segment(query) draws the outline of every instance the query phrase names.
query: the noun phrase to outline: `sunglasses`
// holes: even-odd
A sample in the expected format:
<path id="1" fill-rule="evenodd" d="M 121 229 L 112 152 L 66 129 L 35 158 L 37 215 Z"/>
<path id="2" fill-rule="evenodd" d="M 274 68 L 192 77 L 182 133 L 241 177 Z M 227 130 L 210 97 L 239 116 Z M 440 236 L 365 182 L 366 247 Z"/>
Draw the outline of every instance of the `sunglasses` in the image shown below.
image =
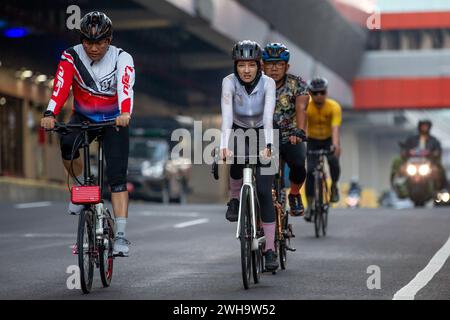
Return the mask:
<path id="1" fill-rule="evenodd" d="M 326 95 L 327 91 L 326 90 L 322 90 L 320 91 L 312 92 L 312 95 L 316 96 L 320 94 L 321 95 Z"/>

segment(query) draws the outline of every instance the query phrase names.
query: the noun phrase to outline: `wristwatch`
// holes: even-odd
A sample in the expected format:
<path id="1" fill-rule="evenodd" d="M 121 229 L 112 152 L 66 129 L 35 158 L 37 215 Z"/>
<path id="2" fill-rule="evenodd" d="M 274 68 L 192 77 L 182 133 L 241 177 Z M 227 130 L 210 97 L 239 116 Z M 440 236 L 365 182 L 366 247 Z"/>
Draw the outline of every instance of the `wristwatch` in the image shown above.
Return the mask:
<path id="1" fill-rule="evenodd" d="M 51 117 L 56 118 L 54 112 L 50 111 L 51 110 L 46 110 L 43 115 L 45 116 L 43 117 Z"/>

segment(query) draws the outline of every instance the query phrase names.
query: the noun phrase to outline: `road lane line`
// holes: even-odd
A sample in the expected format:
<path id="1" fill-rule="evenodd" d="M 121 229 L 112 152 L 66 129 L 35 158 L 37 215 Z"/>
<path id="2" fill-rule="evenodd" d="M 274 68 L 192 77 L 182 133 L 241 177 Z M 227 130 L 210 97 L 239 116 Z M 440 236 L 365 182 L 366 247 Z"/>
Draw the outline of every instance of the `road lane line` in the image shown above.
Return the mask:
<path id="1" fill-rule="evenodd" d="M 20 209 L 35 208 L 42 207 L 51 206 L 52 203 L 48 201 L 42 201 L 44 202 L 39 202 L 25 203 L 17 204 L 16 203 L 15 208 Z"/>
<path id="2" fill-rule="evenodd" d="M 26 233 L 22 234 L 18 233 L 17 234 L 11 233 L 0 233 L 0 238 L 76 238 L 76 234 L 68 233 Z"/>
<path id="3" fill-rule="evenodd" d="M 420 290 L 427 285 L 427 284 L 433 277 L 442 267 L 445 263 L 447 259 L 450 255 L 450 236 L 447 241 L 441 248 L 433 257 L 425 268 L 418 273 L 406 286 L 402 288 L 394 295 L 393 300 L 414 300 L 415 296 L 418 292 Z"/>
<path id="4" fill-rule="evenodd" d="M 149 211 L 138 211 L 137 214 L 141 216 L 145 216 L 162 217 L 198 217 L 200 214 L 197 212 L 177 212 Z"/>
<path id="5" fill-rule="evenodd" d="M 201 219 L 198 219 L 181 223 L 176 224 L 175 223 L 174 228 L 183 228 L 195 225 L 207 223 L 209 222 L 209 219 L 205 218 Z"/>

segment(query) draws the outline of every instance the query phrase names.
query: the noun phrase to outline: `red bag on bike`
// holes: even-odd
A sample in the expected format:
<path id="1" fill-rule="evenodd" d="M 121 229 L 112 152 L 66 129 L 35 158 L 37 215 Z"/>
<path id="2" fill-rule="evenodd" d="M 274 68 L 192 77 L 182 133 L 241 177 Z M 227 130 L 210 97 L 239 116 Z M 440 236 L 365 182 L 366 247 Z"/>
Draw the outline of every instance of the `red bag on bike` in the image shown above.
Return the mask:
<path id="1" fill-rule="evenodd" d="M 71 190 L 71 200 L 73 204 L 95 204 L 99 203 L 101 199 L 100 194 L 100 186 L 73 186 Z"/>

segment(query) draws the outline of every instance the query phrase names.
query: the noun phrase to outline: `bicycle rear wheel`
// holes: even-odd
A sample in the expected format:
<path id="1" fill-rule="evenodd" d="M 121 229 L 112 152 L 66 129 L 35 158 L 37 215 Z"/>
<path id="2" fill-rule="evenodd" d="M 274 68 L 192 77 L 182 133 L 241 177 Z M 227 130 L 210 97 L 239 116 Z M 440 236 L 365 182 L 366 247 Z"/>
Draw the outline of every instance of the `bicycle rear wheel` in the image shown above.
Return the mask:
<path id="1" fill-rule="evenodd" d="M 250 284 L 252 265 L 252 252 L 251 248 L 252 236 L 252 231 L 250 215 L 251 211 L 250 206 L 250 188 L 245 185 L 242 194 L 241 212 L 240 221 L 240 233 L 241 255 L 241 259 L 242 277 L 244 288 L 248 289 Z"/>
<path id="2" fill-rule="evenodd" d="M 109 287 L 112 279 L 113 271 L 113 262 L 114 260 L 113 255 L 114 233 L 114 223 L 110 213 L 108 209 L 106 209 L 106 216 L 104 220 L 105 224 L 104 226 L 105 236 L 102 243 L 99 247 L 99 258 L 100 266 L 99 268 L 101 280 L 103 287 Z"/>
<path id="3" fill-rule="evenodd" d="M 91 209 L 82 210 L 79 219 L 77 239 L 78 255 L 78 261 L 80 272 L 80 280 L 82 292 L 86 294 L 90 292 L 92 288 L 95 259 L 95 236 L 94 215 Z"/>

